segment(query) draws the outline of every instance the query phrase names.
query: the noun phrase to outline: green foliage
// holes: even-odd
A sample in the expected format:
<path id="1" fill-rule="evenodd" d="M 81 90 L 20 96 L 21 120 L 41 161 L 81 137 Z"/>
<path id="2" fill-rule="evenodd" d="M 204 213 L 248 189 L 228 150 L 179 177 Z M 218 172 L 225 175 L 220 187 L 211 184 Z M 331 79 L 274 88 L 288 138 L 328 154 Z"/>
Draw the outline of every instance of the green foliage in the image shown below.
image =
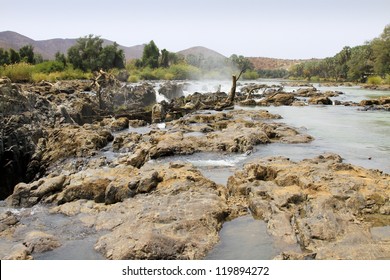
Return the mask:
<path id="1" fill-rule="evenodd" d="M 159 57 L 160 55 L 158 47 L 156 45 L 152 39 L 149 44 L 145 45 L 143 52 L 142 59 L 142 66 L 145 67 L 149 67 L 153 69 L 158 67 L 159 65 Z"/>
<path id="2" fill-rule="evenodd" d="M 27 45 L 20 48 L 19 53 L 21 60 L 25 62 L 30 64 L 34 64 L 35 60 L 34 59 L 34 48 L 31 46 L 33 45 Z"/>
<path id="3" fill-rule="evenodd" d="M 259 75 L 257 71 L 252 70 L 248 70 L 246 71 L 242 74 L 242 78 L 245 80 L 255 80 L 259 78 Z"/>
<path id="4" fill-rule="evenodd" d="M 234 66 L 238 68 L 239 71 L 253 70 L 254 68 L 253 64 L 246 58 L 243 56 L 242 55 L 238 56 L 235 54 L 233 54 L 230 58 L 231 61 Z"/>
<path id="5" fill-rule="evenodd" d="M 88 37 L 79 38 L 76 45 L 71 47 L 68 51 L 68 61 L 73 64 L 74 68 L 80 69 L 84 71 L 96 71 L 101 69 L 106 70 L 113 68 L 124 68 L 124 53 L 122 49 L 118 49 L 118 44 L 114 43 L 113 45 L 107 46 L 103 48 L 103 40 L 98 36 L 89 35 Z"/>
<path id="6" fill-rule="evenodd" d="M 379 76 L 370 76 L 369 78 L 368 76 L 367 82 L 368 84 L 375 85 L 381 85 L 382 83 L 383 82 L 381 77 Z"/>
<path id="7" fill-rule="evenodd" d="M 34 70 L 35 72 L 48 73 L 63 71 L 65 70 L 65 66 L 63 62 L 57 61 L 46 61 L 39 64 L 35 65 Z"/>
<path id="8" fill-rule="evenodd" d="M 73 67 L 69 66 L 67 68 L 62 71 L 58 72 L 45 73 L 41 72 L 34 72 L 32 75 L 32 81 L 37 82 L 39 82 L 43 80 L 51 82 L 54 82 L 59 80 L 63 80 L 84 79 L 90 79 L 93 75 L 89 72 L 83 72 L 82 70 L 78 69 L 74 69 Z"/>
<path id="9" fill-rule="evenodd" d="M 60 62 L 65 66 L 66 66 L 67 62 L 66 58 L 64 54 L 59 52 L 56 52 L 55 57 L 55 61 Z"/>
<path id="10" fill-rule="evenodd" d="M 139 81 L 139 77 L 136 75 L 130 75 L 128 79 L 128 82 L 133 83 L 137 83 Z"/>
<path id="11" fill-rule="evenodd" d="M 318 76 L 320 79 L 340 81 L 344 81 L 365 82 L 368 76 L 375 74 L 385 78 L 385 74 L 390 74 L 390 25 L 388 25 L 379 37 L 363 45 L 351 48 L 349 47 L 345 47 L 338 53 L 335 56 L 326 58 L 315 63 L 311 62 L 311 61 L 294 65 L 290 70 L 290 77 L 296 77 L 309 79 L 314 76 Z"/>
<path id="12" fill-rule="evenodd" d="M 390 74 L 387 74 L 385 77 L 384 81 L 383 82 L 388 85 L 390 85 Z"/>
<path id="13" fill-rule="evenodd" d="M 0 76 L 6 76 L 11 79 L 12 82 L 28 82 L 32 81 L 33 66 L 24 62 L 20 62 L 20 63 L 8 65 L 3 67 L 2 68 L 0 72 Z"/>
<path id="14" fill-rule="evenodd" d="M 368 75 L 373 72 L 372 50 L 370 45 L 361 45 L 363 46 L 358 46 L 351 49 L 351 54 L 350 59 L 347 63 L 348 69 L 348 80 L 353 81 L 365 82 Z"/>
<path id="15" fill-rule="evenodd" d="M 261 69 L 256 71 L 258 72 L 260 78 L 284 78 L 288 77 L 289 73 L 286 69 Z"/>
<path id="16" fill-rule="evenodd" d="M 161 52 L 161 57 L 160 66 L 166 68 L 169 66 L 169 52 L 165 49 L 164 48 Z"/>
<path id="17" fill-rule="evenodd" d="M 8 51 L 1 48 L 0 49 L 0 66 L 5 65 L 10 63 L 9 55 Z"/>
<path id="18" fill-rule="evenodd" d="M 174 79 L 178 80 L 195 79 L 199 79 L 201 74 L 200 70 L 197 68 L 193 66 L 184 64 L 175 64 L 177 65 L 173 65 L 169 68 L 169 72 L 174 75 Z"/>
<path id="19" fill-rule="evenodd" d="M 382 33 L 379 38 L 374 39 L 371 43 L 374 59 L 374 72 L 380 75 L 383 76 L 390 73 L 390 25 L 387 25 Z"/>
<path id="20" fill-rule="evenodd" d="M 9 52 L 9 59 L 11 64 L 19 63 L 21 60 L 19 53 L 13 49 L 10 49 Z"/>

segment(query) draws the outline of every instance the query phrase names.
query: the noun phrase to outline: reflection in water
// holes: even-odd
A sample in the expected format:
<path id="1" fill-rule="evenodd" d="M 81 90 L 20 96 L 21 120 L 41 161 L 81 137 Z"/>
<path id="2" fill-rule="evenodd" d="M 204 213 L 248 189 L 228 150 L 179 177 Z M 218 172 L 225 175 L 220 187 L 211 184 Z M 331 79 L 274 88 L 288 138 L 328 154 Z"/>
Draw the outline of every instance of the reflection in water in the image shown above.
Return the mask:
<path id="1" fill-rule="evenodd" d="M 268 236 L 266 223 L 260 220 L 256 220 L 250 215 L 240 217 L 224 224 L 220 234 L 221 241 L 216 245 L 206 258 L 210 260 L 214 259 L 227 260 L 237 259 L 240 260 L 244 259 L 249 260 L 269 260 L 276 256 L 278 252 L 274 246 L 274 242 L 271 236 Z"/>

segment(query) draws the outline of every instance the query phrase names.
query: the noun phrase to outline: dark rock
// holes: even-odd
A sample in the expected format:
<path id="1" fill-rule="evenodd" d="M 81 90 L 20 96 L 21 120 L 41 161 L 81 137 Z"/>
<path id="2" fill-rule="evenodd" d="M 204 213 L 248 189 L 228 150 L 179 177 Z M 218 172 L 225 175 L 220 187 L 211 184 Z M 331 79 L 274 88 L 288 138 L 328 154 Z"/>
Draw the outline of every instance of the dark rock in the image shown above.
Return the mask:
<path id="1" fill-rule="evenodd" d="M 183 96 L 183 89 L 184 85 L 182 84 L 177 83 L 173 82 L 167 82 L 163 84 L 158 91 L 160 95 L 161 94 L 163 95 L 169 100 L 171 100 Z"/>

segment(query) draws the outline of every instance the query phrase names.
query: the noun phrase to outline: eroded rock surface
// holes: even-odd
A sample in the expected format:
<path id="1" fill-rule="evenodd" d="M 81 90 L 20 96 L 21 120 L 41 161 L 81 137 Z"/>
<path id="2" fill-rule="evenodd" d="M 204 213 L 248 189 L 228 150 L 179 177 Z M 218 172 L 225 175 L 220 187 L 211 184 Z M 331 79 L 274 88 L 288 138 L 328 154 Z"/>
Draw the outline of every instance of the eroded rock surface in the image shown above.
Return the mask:
<path id="1" fill-rule="evenodd" d="M 245 196 L 247 203 L 254 215 L 266 221 L 268 225 L 268 233 L 288 244 L 298 243 L 303 250 L 315 253 L 317 259 L 374 259 L 390 257 L 390 246 L 387 241 L 374 240 L 370 233 L 370 228 L 376 224 L 388 224 L 388 218 L 390 202 L 390 176 L 377 171 L 369 170 L 343 163 L 340 157 L 334 154 L 330 154 L 296 163 L 286 158 L 270 158 L 246 165 L 243 171 L 236 172 L 228 181 L 228 189 L 232 195 Z"/>

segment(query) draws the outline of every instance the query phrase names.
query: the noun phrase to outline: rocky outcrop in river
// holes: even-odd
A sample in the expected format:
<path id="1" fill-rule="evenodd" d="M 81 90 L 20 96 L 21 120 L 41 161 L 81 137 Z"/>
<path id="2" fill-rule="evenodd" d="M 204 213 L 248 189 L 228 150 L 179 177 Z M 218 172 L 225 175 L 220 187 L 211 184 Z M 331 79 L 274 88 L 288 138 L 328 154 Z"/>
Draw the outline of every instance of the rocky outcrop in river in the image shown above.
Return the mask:
<path id="1" fill-rule="evenodd" d="M 247 205 L 255 216 L 266 221 L 268 226 L 268 232 L 278 240 L 286 244 L 299 244 L 303 251 L 310 254 L 317 259 L 377 259 L 390 257 L 390 246 L 387 239 L 383 240 L 375 239 L 370 231 L 371 227 L 389 224 L 388 216 L 390 212 L 390 176 L 379 171 L 369 170 L 343 163 L 338 155 L 328 154 L 312 159 L 304 160 L 297 163 L 283 157 L 263 159 L 257 162 L 247 164 L 242 171 L 236 172 L 234 176 L 230 177 L 227 186 L 230 193 L 234 196 L 245 197 Z M 298 258 L 303 258 L 297 253 L 285 253 L 280 256 Z"/>

